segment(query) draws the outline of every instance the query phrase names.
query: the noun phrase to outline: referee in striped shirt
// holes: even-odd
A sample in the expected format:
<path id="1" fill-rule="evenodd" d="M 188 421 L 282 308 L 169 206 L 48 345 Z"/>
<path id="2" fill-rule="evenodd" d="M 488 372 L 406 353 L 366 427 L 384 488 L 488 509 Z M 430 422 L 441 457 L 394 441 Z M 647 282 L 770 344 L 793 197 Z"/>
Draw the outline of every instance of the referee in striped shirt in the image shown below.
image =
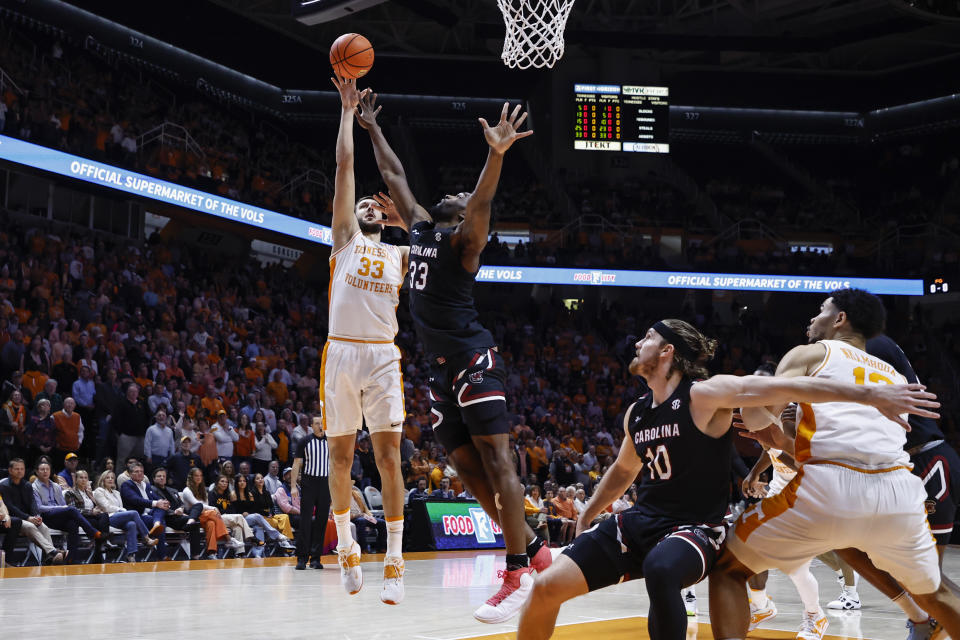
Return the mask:
<path id="1" fill-rule="evenodd" d="M 312 420 L 312 433 L 302 440 L 297 447 L 291 473 L 291 496 L 295 502 L 298 493 L 301 493 L 300 508 L 300 527 L 297 533 L 296 545 L 297 561 L 296 570 L 304 570 L 312 557 L 311 568 L 322 569 L 321 560 L 327 523 L 331 502 L 328 480 L 329 470 L 328 444 L 319 417 Z M 298 489 L 298 479 L 301 479 L 301 485 Z"/>

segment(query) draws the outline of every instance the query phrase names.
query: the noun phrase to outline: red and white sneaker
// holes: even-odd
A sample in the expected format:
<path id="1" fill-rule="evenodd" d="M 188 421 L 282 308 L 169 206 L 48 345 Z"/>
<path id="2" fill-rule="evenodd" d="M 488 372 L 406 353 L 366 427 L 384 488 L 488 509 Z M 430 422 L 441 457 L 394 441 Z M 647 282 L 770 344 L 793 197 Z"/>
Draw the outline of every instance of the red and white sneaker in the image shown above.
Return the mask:
<path id="1" fill-rule="evenodd" d="M 534 582 L 531 566 L 510 571 L 500 570 L 497 577 L 502 577 L 503 584 L 499 591 L 474 612 L 474 618 L 483 623 L 493 624 L 505 622 L 517 614 L 531 593 Z"/>
<path id="2" fill-rule="evenodd" d="M 545 543 L 530 560 L 530 567 L 539 574 L 546 570 L 553 563 L 553 555 Z"/>

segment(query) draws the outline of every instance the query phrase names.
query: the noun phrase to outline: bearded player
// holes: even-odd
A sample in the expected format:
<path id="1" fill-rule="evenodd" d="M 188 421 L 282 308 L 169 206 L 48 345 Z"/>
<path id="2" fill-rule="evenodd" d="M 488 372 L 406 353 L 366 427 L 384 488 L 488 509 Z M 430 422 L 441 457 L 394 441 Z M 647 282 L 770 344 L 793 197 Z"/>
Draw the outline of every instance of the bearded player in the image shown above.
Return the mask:
<path id="1" fill-rule="evenodd" d="M 333 78 L 343 103 L 336 152 L 337 164 L 333 209 L 328 338 L 321 355 L 320 398 L 332 469 L 328 477 L 338 540 L 337 549 L 343 587 L 352 595 L 360 591 L 363 583 L 359 546 L 350 533 L 350 509 L 352 494 L 350 469 L 353 462 L 357 432 L 366 420 L 382 482 L 384 514 L 387 526 L 387 549 L 384 560 L 384 581 L 380 598 L 387 604 L 399 604 L 404 598 L 402 546 L 404 491 L 399 448 L 405 414 L 399 348 L 393 343 L 398 330 L 396 310 L 408 260 L 408 249 L 380 242 L 384 220 L 371 197 L 355 201 L 353 123 L 361 95 L 352 79 Z"/>

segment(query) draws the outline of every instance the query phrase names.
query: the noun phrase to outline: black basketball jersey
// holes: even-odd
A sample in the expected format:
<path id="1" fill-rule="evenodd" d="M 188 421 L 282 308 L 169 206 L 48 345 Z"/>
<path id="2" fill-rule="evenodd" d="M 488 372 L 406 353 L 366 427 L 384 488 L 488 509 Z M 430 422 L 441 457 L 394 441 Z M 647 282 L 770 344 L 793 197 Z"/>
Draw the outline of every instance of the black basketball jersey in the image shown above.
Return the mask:
<path id="1" fill-rule="evenodd" d="M 867 341 L 866 346 L 867 353 L 881 359 L 891 365 L 911 383 L 918 383 L 918 378 L 909 360 L 897 343 L 888 336 L 881 334 Z M 908 421 L 912 430 L 906 433 L 906 443 L 905 448 L 909 449 L 936 440 L 944 440 L 945 436 L 935 421 L 929 418 L 915 415 L 908 415 Z"/>
<path id="2" fill-rule="evenodd" d="M 451 236 L 455 227 L 437 228 L 433 222 L 423 221 L 414 225 L 410 232 L 409 283 L 410 309 L 418 336 L 429 358 L 447 357 L 469 350 L 494 347 L 493 337 L 479 322 L 472 293 L 476 274 L 463 269 L 459 252 L 451 246 Z"/>
<path id="3" fill-rule="evenodd" d="M 700 431 L 695 425 L 690 412 L 690 390 L 693 383 L 685 377 L 668 399 L 656 407 L 652 406 L 653 396 L 651 391 L 640 398 L 627 415 L 627 428 L 637 454 L 644 462 L 638 486 L 637 504 L 622 514 L 622 532 L 635 545 L 641 546 L 649 542 L 646 537 L 656 532 L 686 525 L 722 525 L 729 499 L 731 465 L 732 429 L 720 438 L 713 438 Z"/>

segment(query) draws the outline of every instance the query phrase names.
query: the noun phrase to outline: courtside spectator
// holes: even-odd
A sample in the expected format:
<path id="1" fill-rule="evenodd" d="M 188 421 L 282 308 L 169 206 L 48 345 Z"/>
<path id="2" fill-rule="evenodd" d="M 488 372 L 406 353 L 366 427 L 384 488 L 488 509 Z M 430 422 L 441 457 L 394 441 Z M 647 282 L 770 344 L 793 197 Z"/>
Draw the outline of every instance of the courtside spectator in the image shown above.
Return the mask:
<path id="1" fill-rule="evenodd" d="M 425 500 L 431 496 L 427 490 L 427 483 L 426 479 L 421 477 L 417 481 L 416 486 L 409 491 L 407 497 L 407 504 L 411 505 L 413 500 Z"/>
<path id="2" fill-rule="evenodd" d="M 266 485 L 263 474 L 257 473 L 254 477 L 251 489 L 251 499 L 254 510 L 264 516 L 270 524 L 288 539 L 293 540 L 294 538 L 289 516 L 284 513 L 274 513 L 274 505 L 272 495 Z"/>
<path id="3" fill-rule="evenodd" d="M 444 477 L 440 481 L 438 488 L 434 490 L 430 493 L 430 498 L 449 499 L 455 498 L 455 492 L 450 488 L 451 484 L 448 478 Z"/>
<path id="4" fill-rule="evenodd" d="M 3 557 L 0 560 L 0 567 L 5 566 L 6 558 L 12 556 L 16 545 L 17 539 L 20 534 L 23 520 L 11 516 L 4 503 L 0 494 L 0 534 L 3 534 L 4 540 L 0 553 Z"/>
<path id="5" fill-rule="evenodd" d="M 209 493 L 209 504 L 219 511 L 222 519 L 234 538 L 243 542 L 255 545 L 259 543 L 245 518 L 241 515 L 230 511 L 230 506 L 236 499 L 235 489 L 231 487 L 229 478 L 221 473 L 218 477 Z"/>
<path id="6" fill-rule="evenodd" d="M 203 472 L 198 468 L 192 468 L 188 476 L 187 485 L 181 493 L 184 504 L 188 509 L 200 504 L 202 508 L 199 518 L 206 535 L 207 545 L 207 559 L 216 559 L 218 541 L 224 542 L 227 546 L 237 551 L 245 549 L 244 542 L 231 537 L 218 509 L 208 503 L 208 494 L 204 482 Z"/>
<path id="7" fill-rule="evenodd" d="M 573 538 L 575 534 L 578 517 L 574 507 L 573 502 L 565 488 L 562 487 L 558 489 L 556 497 L 551 500 L 553 506 L 557 515 L 560 519 L 561 525 L 560 534 L 557 542 L 562 546 L 568 544 Z"/>
<path id="8" fill-rule="evenodd" d="M 0 495 L 8 512 L 13 516 L 21 520 L 21 534 L 28 538 L 43 551 L 43 564 L 61 564 L 64 560 L 64 554 L 54 547 L 50 531 L 39 514 L 39 510 L 32 487 L 25 479 L 25 467 L 23 459 L 15 458 L 8 463 L 8 477 L 0 481 Z"/>
<path id="9" fill-rule="evenodd" d="M 95 555 L 90 561 L 96 563 L 103 562 L 102 550 L 115 548 L 113 544 L 109 542 L 110 530 L 111 525 L 108 514 L 97 505 L 90 484 L 87 472 L 79 469 L 76 473 L 74 484 L 70 489 L 65 490 L 63 495 L 67 505 L 76 509 L 94 526 L 101 532 L 103 543 L 96 546 Z"/>
<path id="10" fill-rule="evenodd" d="M 134 562 L 138 546 L 137 540 L 139 536 L 146 546 L 151 547 L 155 546 L 160 542 L 156 539 L 151 537 L 147 523 L 137 511 L 125 509 L 120 492 L 116 488 L 116 479 L 113 470 L 107 470 L 102 473 L 97 482 L 97 487 L 93 493 L 93 498 L 100 509 L 109 515 L 110 526 L 123 530 L 125 537 L 125 556 L 127 562 Z"/>
<path id="11" fill-rule="evenodd" d="M 295 549 L 294 545 L 261 513 L 260 504 L 255 500 L 252 488 L 248 486 L 247 475 L 241 474 L 235 478 L 235 492 L 231 495 L 234 499 L 229 508 L 231 513 L 235 513 L 243 516 L 247 523 L 253 531 L 259 545 L 269 542 L 277 542 L 281 548 L 289 550 Z"/>
<path id="12" fill-rule="evenodd" d="M 156 537 L 159 541 L 158 550 L 162 559 L 167 557 L 165 530 L 166 525 L 165 520 L 166 510 L 170 508 L 170 503 L 158 494 L 146 480 L 143 464 L 135 460 L 129 467 L 130 480 L 120 485 L 120 491 L 124 506 L 139 513 L 149 528 L 150 535 Z"/>
<path id="13" fill-rule="evenodd" d="M 548 510 L 544 505 L 543 501 L 540 494 L 540 487 L 537 485 L 529 485 L 526 489 L 526 493 L 524 507 L 526 520 L 529 526 L 542 538 L 549 544 L 550 540 L 548 522 Z"/>
<path id="14" fill-rule="evenodd" d="M 152 477 L 153 481 L 152 485 L 157 494 L 166 500 L 170 506 L 166 511 L 165 520 L 167 526 L 175 530 L 186 531 L 190 537 L 191 557 L 200 554 L 202 550 L 199 529 L 199 517 L 203 509 L 202 505 L 196 504 L 189 508 L 185 506 L 179 491 L 167 484 L 168 475 L 166 469 L 159 468 L 154 470 Z"/>
<path id="15" fill-rule="evenodd" d="M 49 463 L 41 460 L 36 469 L 36 479 L 32 486 L 35 496 L 36 504 L 40 514 L 46 524 L 65 533 L 68 541 L 68 558 L 71 563 L 79 561 L 77 554 L 80 542 L 79 533 L 81 529 L 95 544 L 99 553 L 102 543 L 106 542 L 106 537 L 82 515 L 78 509 L 67 506 L 62 490 L 58 483 L 51 480 L 51 468 Z"/>
<path id="16" fill-rule="evenodd" d="M 386 521 L 382 518 L 378 518 L 371 513 L 362 493 L 359 488 L 354 485 L 352 489 L 352 499 L 350 507 L 350 518 L 356 529 L 357 541 L 364 545 L 366 553 L 381 553 L 386 551 L 387 533 Z M 375 532 L 375 546 L 368 542 L 370 529 Z"/>

